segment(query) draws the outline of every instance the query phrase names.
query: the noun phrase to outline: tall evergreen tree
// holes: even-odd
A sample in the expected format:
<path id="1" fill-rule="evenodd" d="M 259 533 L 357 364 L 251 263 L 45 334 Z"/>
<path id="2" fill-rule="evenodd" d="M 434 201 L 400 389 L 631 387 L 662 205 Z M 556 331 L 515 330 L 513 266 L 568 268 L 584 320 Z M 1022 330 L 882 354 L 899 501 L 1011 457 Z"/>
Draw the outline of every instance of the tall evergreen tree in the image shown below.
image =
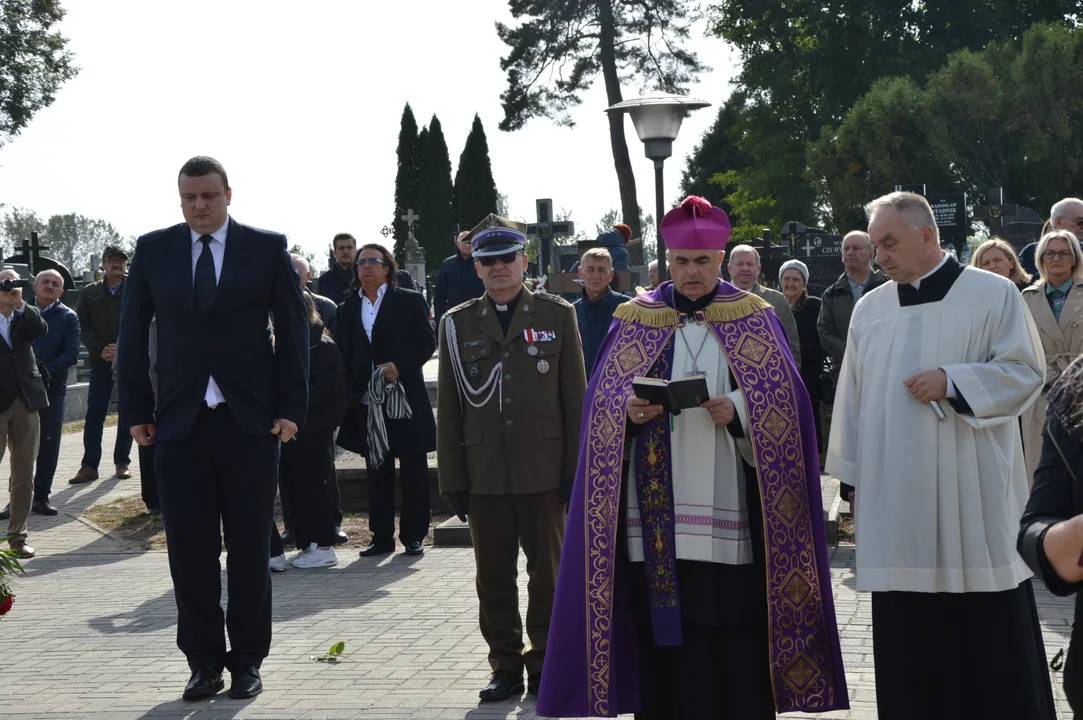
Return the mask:
<path id="1" fill-rule="evenodd" d="M 455 221 L 459 223 L 461 229 L 470 229 L 489 214 L 496 212 L 498 194 L 493 177 L 486 136 L 479 116 L 476 114 L 464 148 L 460 156 L 454 184 L 455 198 Z"/>
<path id="2" fill-rule="evenodd" d="M 418 191 L 420 148 L 417 123 L 409 103 L 407 103 L 402 114 L 397 150 L 397 171 L 395 183 L 395 206 L 392 224 L 394 243 L 393 251 L 397 259 L 403 260 L 403 244 L 407 237 L 407 225 L 401 218 L 408 209 L 417 209 L 419 204 Z"/>
<path id="3" fill-rule="evenodd" d="M 453 188 L 450 158 L 440 122 L 434 113 L 426 132 L 422 131 L 425 137 L 420 155 L 418 191 L 418 213 L 420 217 L 415 234 L 425 254 L 427 268 L 435 268 L 453 249 L 451 234 L 453 218 Z"/>

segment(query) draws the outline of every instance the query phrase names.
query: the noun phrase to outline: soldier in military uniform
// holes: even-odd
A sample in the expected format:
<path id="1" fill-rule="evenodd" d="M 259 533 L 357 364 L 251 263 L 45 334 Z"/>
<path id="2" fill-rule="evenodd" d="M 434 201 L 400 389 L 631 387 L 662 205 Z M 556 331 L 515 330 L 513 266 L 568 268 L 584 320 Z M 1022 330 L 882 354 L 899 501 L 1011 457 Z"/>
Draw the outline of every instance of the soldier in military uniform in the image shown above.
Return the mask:
<path id="1" fill-rule="evenodd" d="M 527 263 L 523 226 L 492 215 L 472 231 L 473 256 L 486 294 L 449 310 L 440 327 L 439 381 L 437 437 L 440 490 L 458 516 L 469 523 L 476 561 L 481 631 L 490 648 L 491 682 L 478 694 L 483 701 L 496 701 L 522 694 L 524 666 L 528 677 L 528 692 L 536 694 L 540 683 L 566 515 L 577 463 L 582 404 L 586 380 L 574 306 L 557 296 L 531 292 L 522 285 Z M 518 606 L 517 563 L 520 544 L 527 558 L 529 604 L 526 615 L 528 645 L 524 648 L 523 625 Z"/>

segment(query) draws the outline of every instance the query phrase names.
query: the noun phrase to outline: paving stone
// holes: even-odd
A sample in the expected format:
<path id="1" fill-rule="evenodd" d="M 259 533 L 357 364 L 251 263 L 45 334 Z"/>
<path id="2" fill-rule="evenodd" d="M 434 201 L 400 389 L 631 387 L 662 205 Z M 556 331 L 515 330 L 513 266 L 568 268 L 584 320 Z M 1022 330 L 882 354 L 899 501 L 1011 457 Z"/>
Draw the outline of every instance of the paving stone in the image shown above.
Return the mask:
<path id="1" fill-rule="evenodd" d="M 271 654 L 262 668 L 266 691 L 251 701 L 233 701 L 223 693 L 206 703 L 183 703 L 179 698 L 189 671 L 176 645 L 176 612 L 166 553 L 141 551 L 79 519 L 79 514 L 94 503 L 139 494 L 137 462 L 130 480 L 105 479 L 83 486 L 68 486 L 66 480 L 77 472 L 82 451 L 80 435 L 64 436 L 53 499 L 61 511 L 56 518 L 30 517 L 30 541 L 40 554 L 26 563 L 28 576 L 17 581 L 14 610 L 0 622 L 0 657 L 5 657 L 3 720 L 140 718 L 233 719 L 360 718 L 386 720 L 529 720 L 536 717 L 532 698 L 482 706 L 476 695 L 489 676 L 485 646 L 478 629 L 472 550 L 465 548 L 437 548 L 416 559 L 394 554 L 375 562 L 349 557 L 338 567 L 307 571 L 290 570 L 273 576 L 275 629 Z M 837 615 L 853 709 L 817 715 L 788 714 L 781 717 L 829 720 L 862 720 L 876 717 L 870 599 L 854 590 L 854 549 L 843 546 L 830 552 Z M 1048 655 L 1054 654 L 1067 637 L 1073 613 L 1072 599 L 1056 598 L 1037 587 L 1038 606 Z M 347 642 L 346 660 L 336 666 L 310 661 L 339 639 Z M 1062 719 L 1071 716 L 1056 677 L 1058 705 Z M 520 561 L 521 603 L 526 603 L 525 558 Z M 115 428 L 106 428 L 103 447 L 111 447 Z M 8 472 L 6 459 L 0 465 L 0 477 Z"/>

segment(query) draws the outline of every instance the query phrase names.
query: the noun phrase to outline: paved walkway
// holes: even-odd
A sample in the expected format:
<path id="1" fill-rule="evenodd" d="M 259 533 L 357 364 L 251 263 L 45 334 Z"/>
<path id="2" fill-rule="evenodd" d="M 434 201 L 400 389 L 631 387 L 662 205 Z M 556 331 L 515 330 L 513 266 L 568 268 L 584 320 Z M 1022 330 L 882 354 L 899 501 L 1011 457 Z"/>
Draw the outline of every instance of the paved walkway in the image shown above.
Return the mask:
<path id="1" fill-rule="evenodd" d="M 189 704 L 178 700 L 189 671 L 175 644 L 176 613 L 165 553 L 141 552 L 79 520 L 79 512 L 102 499 L 138 494 L 138 476 L 126 481 L 107 479 L 74 488 L 65 483 L 77 469 L 81 448 L 79 434 L 65 436 L 54 498 L 62 513 L 54 519 L 31 515 L 30 541 L 40 555 L 26 563 L 29 576 L 18 581 L 14 611 L 0 621 L 0 652 L 5 668 L 0 697 L 0 716 L 6 720 L 68 718 L 377 718 L 388 720 L 535 718 L 532 700 L 479 706 L 476 693 L 489 676 L 485 648 L 478 631 L 472 552 L 467 549 L 430 549 L 418 560 L 398 554 L 373 563 L 345 553 L 338 568 L 288 572 L 274 576 L 274 645 L 264 667 L 265 693 L 251 701 L 231 701 L 223 692 L 215 700 Z M 876 719 L 869 596 L 854 592 L 853 548 L 842 547 L 832 553 L 832 571 L 842 643 L 853 707 L 850 712 L 801 717 Z M 1049 654 L 1058 649 L 1069 629 L 1072 604 L 1039 591 L 1038 600 Z M 331 666 L 309 660 L 339 640 L 346 641 L 347 661 Z M 1071 717 L 1060 690 L 1061 718 Z M 106 447 L 110 447 L 115 430 L 106 428 Z"/>

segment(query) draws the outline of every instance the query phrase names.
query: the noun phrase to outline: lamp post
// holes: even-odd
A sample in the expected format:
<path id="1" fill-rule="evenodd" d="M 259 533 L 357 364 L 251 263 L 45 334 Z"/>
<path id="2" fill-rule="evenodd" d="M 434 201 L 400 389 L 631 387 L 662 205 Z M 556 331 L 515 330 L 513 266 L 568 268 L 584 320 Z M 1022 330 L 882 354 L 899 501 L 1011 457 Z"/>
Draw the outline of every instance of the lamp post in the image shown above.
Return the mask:
<path id="1" fill-rule="evenodd" d="M 672 145 L 678 134 L 682 121 L 690 111 L 709 106 L 707 102 L 685 96 L 656 92 L 616 104 L 606 109 L 607 113 L 629 113 L 639 138 L 644 144 L 646 157 L 654 161 L 655 171 L 656 218 L 658 275 L 660 284 L 667 279 L 665 249 L 660 227 L 664 211 L 663 182 L 663 166 L 665 159 L 672 155 Z"/>

